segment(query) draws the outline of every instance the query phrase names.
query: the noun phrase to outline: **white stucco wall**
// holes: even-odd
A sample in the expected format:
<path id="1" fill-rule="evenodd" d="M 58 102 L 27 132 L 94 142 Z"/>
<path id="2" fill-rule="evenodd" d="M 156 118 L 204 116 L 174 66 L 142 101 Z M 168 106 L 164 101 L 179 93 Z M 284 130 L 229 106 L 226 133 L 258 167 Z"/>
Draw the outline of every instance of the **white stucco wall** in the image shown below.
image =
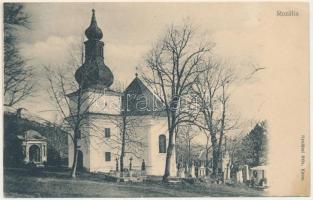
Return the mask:
<path id="1" fill-rule="evenodd" d="M 110 126 L 106 126 L 112 119 L 104 121 L 102 120 L 94 120 L 95 118 L 90 118 L 91 122 L 89 124 L 91 128 L 82 128 L 85 130 L 81 130 L 83 138 L 78 141 L 81 150 L 83 154 L 83 164 L 86 169 L 90 171 L 99 171 L 103 168 L 102 171 L 107 171 L 108 168 L 111 168 L 112 163 L 104 162 L 104 152 L 111 150 L 103 141 L 104 135 L 104 128 L 111 128 L 111 134 L 116 134 L 116 128 L 112 122 Z M 82 113 L 87 111 L 88 106 L 88 112 L 103 114 L 116 115 L 120 113 L 120 96 L 115 95 L 110 92 L 96 93 L 88 91 L 83 93 L 83 97 L 84 103 L 81 108 Z M 68 138 L 68 167 L 72 167 L 73 162 L 74 158 L 74 151 L 73 142 L 70 136 Z M 73 114 L 76 114 L 77 104 L 77 96 L 73 95 L 69 97 L 70 101 L 70 107 Z M 116 153 L 112 152 L 112 158 Z M 73 134 L 72 130 L 68 131 Z M 104 165 L 107 167 L 103 167 Z"/>
<path id="2" fill-rule="evenodd" d="M 121 103 L 121 96 L 116 93 L 109 91 L 104 90 L 102 93 L 98 92 L 86 91 L 82 94 L 81 100 L 82 104 L 80 109 L 82 114 L 83 113 L 87 111 L 95 113 L 110 114 L 115 114 L 115 115 L 120 113 Z M 77 100 L 78 100 L 77 96 L 74 94 L 69 96 L 70 102 L 70 107 L 72 111 L 73 114 L 76 114 L 77 104 Z"/>
<path id="3" fill-rule="evenodd" d="M 150 123 L 145 116 L 131 116 L 133 117 L 128 117 L 128 121 L 130 125 L 130 127 L 134 127 L 133 128 L 129 128 L 131 132 L 131 137 L 135 142 L 128 143 L 126 146 L 126 151 L 129 152 L 133 152 L 131 153 L 127 153 L 125 156 L 124 160 L 124 164 L 126 168 L 129 168 L 130 159 L 132 156 L 132 169 L 142 170 L 141 169 L 141 167 L 143 159 L 145 160 L 146 169 L 150 167 L 149 160 L 149 148 L 148 150 L 149 142 L 148 144 L 149 139 L 149 135 L 151 128 Z"/>
<path id="4" fill-rule="evenodd" d="M 83 154 L 83 165 L 88 171 L 90 168 L 90 150 L 89 146 L 90 142 L 89 137 L 89 130 L 85 128 L 80 131 L 83 132 L 82 139 L 78 140 L 78 143 L 79 149 Z M 73 164 L 74 158 L 74 145 L 71 137 L 69 135 L 68 137 L 68 167 L 71 168 Z M 67 131 L 70 132 L 73 136 L 73 131 L 69 130 Z"/>
<path id="5" fill-rule="evenodd" d="M 108 172 L 116 169 L 116 158 L 120 159 L 121 147 L 121 141 L 120 128 L 116 127 L 117 120 L 121 120 L 121 116 L 112 116 L 98 115 L 93 117 L 92 118 L 93 124 L 97 124 L 97 130 L 99 131 L 94 130 L 91 134 L 90 141 L 90 152 L 91 166 L 90 170 L 95 171 Z M 125 147 L 124 168 L 129 168 L 129 164 L 131 156 L 133 158 L 132 163 L 132 169 L 141 169 L 142 159 L 146 161 L 148 156 L 147 145 L 147 138 L 149 127 L 145 126 L 145 121 L 141 120 L 136 117 L 136 121 L 141 123 L 134 125 L 135 129 L 131 131 L 132 136 L 131 137 L 133 141 L 140 142 L 143 146 L 142 148 L 141 145 L 127 142 Z M 110 128 L 111 132 L 111 138 L 105 138 L 104 132 L 105 128 Z M 105 161 L 105 152 L 111 152 L 111 161 Z M 133 119 L 127 118 L 128 124 L 133 123 Z"/>
<path id="6" fill-rule="evenodd" d="M 93 96 L 94 100 L 93 101 L 91 100 L 89 112 L 107 114 L 112 114 L 116 115 L 120 113 L 121 104 L 121 100 L 120 96 L 113 95 L 109 93 L 108 94 L 100 95 L 88 95 Z"/>
<path id="7" fill-rule="evenodd" d="M 149 173 L 149 174 L 154 175 L 160 175 L 160 176 L 164 174 L 166 158 L 166 153 L 159 153 L 159 135 L 164 134 L 166 137 L 166 146 L 168 146 L 168 129 L 167 118 L 165 117 L 160 117 L 156 118 L 152 118 L 150 119 L 151 123 L 150 140 L 150 146 L 149 144 L 150 150 L 149 149 L 150 155 L 150 163 L 152 167 L 150 172 Z M 173 150 L 171 159 L 170 176 L 176 176 L 176 159 L 175 150 Z"/>
<path id="8" fill-rule="evenodd" d="M 95 172 L 108 172 L 116 169 L 116 163 L 115 159 L 116 159 L 119 153 L 119 146 L 118 142 L 119 130 L 116 126 L 116 121 L 120 117 L 116 116 L 93 116 L 91 120 L 96 127 L 93 128 L 90 133 L 90 146 L 89 144 L 90 152 L 90 171 Z M 111 152 L 111 161 L 105 161 L 105 152 Z M 105 138 L 105 128 L 110 128 L 110 138 Z"/>
<path id="9" fill-rule="evenodd" d="M 90 126 L 88 130 L 84 130 L 84 132 L 89 134 L 87 138 L 83 138 L 80 142 L 80 148 L 83 153 L 83 160 L 85 168 L 92 172 L 108 172 L 116 169 L 116 158 L 119 158 L 121 147 L 120 130 L 117 126 L 117 120 L 121 120 L 121 116 L 116 115 L 120 112 L 117 108 L 120 104 L 120 96 L 112 95 L 102 96 L 97 99 L 98 102 L 93 105 L 89 110 L 98 114 L 91 114 L 89 117 L 89 122 Z M 128 143 L 126 146 L 126 154 L 124 160 L 124 168 L 129 168 L 130 157 L 132 157 L 132 168 L 140 170 L 143 158 L 145 160 L 146 170 L 148 175 L 153 175 L 162 176 L 164 172 L 166 157 L 166 153 L 159 153 L 159 135 L 164 134 L 168 144 L 167 117 L 139 116 L 127 117 L 131 121 L 133 129 L 131 132 L 133 141 L 134 139 L 138 143 Z M 69 154 L 68 152 L 69 162 L 69 167 L 71 167 L 73 162 L 73 156 L 74 152 L 72 140 L 69 138 L 68 142 Z M 172 153 L 170 176 L 176 176 L 176 166 L 175 149 Z M 105 138 L 105 128 L 110 128 L 111 138 Z M 105 152 L 111 152 L 111 161 L 105 161 Z"/>

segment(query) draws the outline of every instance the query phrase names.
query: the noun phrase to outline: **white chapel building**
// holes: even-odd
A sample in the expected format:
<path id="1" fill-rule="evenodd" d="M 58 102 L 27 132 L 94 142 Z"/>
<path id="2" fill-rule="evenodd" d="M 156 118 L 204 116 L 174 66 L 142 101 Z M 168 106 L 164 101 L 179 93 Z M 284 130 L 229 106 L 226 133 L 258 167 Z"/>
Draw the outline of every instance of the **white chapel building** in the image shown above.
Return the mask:
<path id="1" fill-rule="evenodd" d="M 107 172 L 115 170 L 120 161 L 121 147 L 121 125 L 124 119 L 126 119 L 128 133 L 125 138 L 126 144 L 124 163 L 124 168 L 128 169 L 131 161 L 131 168 L 140 170 L 144 161 L 147 175 L 163 176 L 164 172 L 168 141 L 167 118 L 165 113 L 162 109 L 161 102 L 136 74 L 128 87 L 122 92 L 113 91 L 110 87 L 113 83 L 114 79 L 113 73 L 108 66 L 104 64 L 103 50 L 104 44 L 101 40 L 103 36 L 101 29 L 97 25 L 94 9 L 90 26 L 86 29 L 85 34 L 88 40 L 85 43 L 85 59 L 84 64 L 75 72 L 75 79 L 83 90 L 84 95 L 94 102 L 88 108 L 87 126 L 80 130 L 85 133 L 79 138 L 78 168 L 83 168 L 91 172 Z M 73 161 L 74 149 L 72 140 L 69 138 L 68 151 L 69 160 L 68 164 L 71 168 Z M 171 161 L 170 176 L 176 176 L 176 163 L 175 150 L 173 150 Z M 77 91 L 68 95 L 73 106 L 72 109 L 75 109 L 75 101 L 77 98 Z"/>

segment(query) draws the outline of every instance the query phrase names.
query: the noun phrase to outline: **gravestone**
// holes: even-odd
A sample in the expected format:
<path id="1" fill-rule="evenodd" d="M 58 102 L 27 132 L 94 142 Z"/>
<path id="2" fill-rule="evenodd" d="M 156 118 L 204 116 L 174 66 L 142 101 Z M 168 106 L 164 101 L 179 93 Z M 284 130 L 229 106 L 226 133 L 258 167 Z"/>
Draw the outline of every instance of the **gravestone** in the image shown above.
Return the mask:
<path id="1" fill-rule="evenodd" d="M 181 178 L 185 178 L 185 168 L 179 168 L 178 173 L 178 177 Z"/>
<path id="2" fill-rule="evenodd" d="M 228 164 L 224 172 L 224 178 L 223 176 L 225 182 L 226 179 L 227 180 L 231 179 L 230 178 L 230 165 Z"/>
<path id="3" fill-rule="evenodd" d="M 185 177 L 189 177 L 189 170 L 188 165 L 186 165 L 184 173 L 185 173 Z"/>
<path id="4" fill-rule="evenodd" d="M 250 180 L 249 171 L 249 166 L 248 165 L 244 165 L 243 168 L 242 172 L 243 176 L 243 182 L 246 182 Z"/>
<path id="5" fill-rule="evenodd" d="M 242 183 L 243 181 L 243 175 L 241 170 L 239 170 L 236 174 L 237 183 Z"/>

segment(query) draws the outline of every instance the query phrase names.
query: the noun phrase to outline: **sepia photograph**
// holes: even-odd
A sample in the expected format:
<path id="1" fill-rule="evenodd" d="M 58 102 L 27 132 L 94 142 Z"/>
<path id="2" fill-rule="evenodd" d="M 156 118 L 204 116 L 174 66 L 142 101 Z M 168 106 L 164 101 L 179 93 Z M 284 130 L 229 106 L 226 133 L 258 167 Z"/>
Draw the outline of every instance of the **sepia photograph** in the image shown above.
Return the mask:
<path id="1" fill-rule="evenodd" d="M 3 160 L 3 198 L 82 198 L 195 197 L 239 197 L 310 196 L 309 71 L 309 2 L 303 2 L 94 2 L 65 2 L 61 3 L 29 2 L 6 2 L 2 4 L 3 30 L 2 56 L 3 124 L 2 128 Z"/>

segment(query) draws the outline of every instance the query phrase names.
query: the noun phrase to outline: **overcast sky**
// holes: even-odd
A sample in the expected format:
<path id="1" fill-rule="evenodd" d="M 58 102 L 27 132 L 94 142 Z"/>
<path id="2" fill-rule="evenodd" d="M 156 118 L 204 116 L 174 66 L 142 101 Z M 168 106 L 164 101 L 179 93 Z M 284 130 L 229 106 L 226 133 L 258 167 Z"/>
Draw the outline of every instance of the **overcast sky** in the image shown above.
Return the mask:
<path id="1" fill-rule="evenodd" d="M 276 8 L 267 4 L 249 3 L 219 3 L 180 3 L 83 3 L 25 3 L 26 11 L 31 17 L 32 29 L 20 31 L 22 53 L 36 69 L 36 85 L 38 89 L 33 98 L 29 98 L 22 104 L 32 112 L 48 120 L 53 120 L 56 114 L 48 110 L 53 109 L 46 88 L 47 82 L 42 71 L 43 66 L 64 67 L 69 57 L 69 53 L 75 44 L 79 43 L 84 32 L 90 23 L 92 8 L 95 8 L 98 25 L 103 31 L 105 45 L 104 54 L 105 62 L 114 73 L 115 79 L 127 84 L 134 78 L 136 67 L 143 64 L 143 56 L 162 35 L 168 26 L 172 24 L 181 24 L 186 20 L 191 22 L 201 36 L 215 43 L 212 54 L 226 61 L 239 72 L 242 77 L 254 71 L 252 66 L 267 68 L 256 73 L 253 79 L 245 82 L 234 89 L 232 93 L 232 106 L 235 112 L 239 113 L 243 121 L 266 119 L 269 109 L 266 111 L 264 106 L 269 100 L 268 87 L 274 88 L 276 79 L 278 84 L 284 80 L 277 80 L 282 76 L 276 76 L 284 72 L 293 74 L 295 69 L 289 61 L 283 65 L 274 65 L 274 59 L 268 59 L 272 56 L 283 56 L 282 52 L 287 52 L 287 48 L 296 46 L 287 43 L 293 44 L 301 35 L 292 34 L 296 37 L 292 41 L 290 35 L 294 30 L 294 24 L 287 24 L 275 16 Z M 301 27 L 298 21 L 293 22 Z M 290 28 L 289 32 L 285 32 L 286 28 Z M 301 42 L 296 47 L 301 48 Z"/>
<path id="2" fill-rule="evenodd" d="M 234 4 L 212 4 L 196 3 L 192 4 L 156 3 L 151 4 L 137 3 L 48 3 L 44 4 L 32 3 L 26 4 L 26 11 L 31 17 L 32 30 L 21 30 L 21 46 L 23 54 L 36 69 L 36 83 L 38 90 L 33 97 L 27 100 L 22 104 L 33 112 L 49 120 L 54 119 L 55 114 L 45 110 L 51 110 L 51 102 L 45 89 L 46 81 L 42 71 L 43 66 L 63 66 L 67 61 L 72 47 L 80 41 L 85 29 L 89 26 L 91 15 L 91 9 L 95 8 L 98 25 L 103 31 L 105 46 L 104 52 L 105 62 L 114 73 L 115 79 L 127 84 L 133 79 L 136 67 L 143 64 L 143 57 L 155 41 L 160 38 L 170 24 L 181 24 L 186 20 L 190 22 L 196 27 L 199 34 L 215 43 L 214 54 L 238 68 L 242 69 L 242 74 L 248 74 L 252 70 L 251 65 L 262 66 L 259 55 L 263 50 L 263 38 L 259 38 L 261 19 L 260 8 L 255 4 L 238 5 Z M 264 102 L 259 91 L 252 89 L 255 85 L 262 84 L 262 76 L 261 71 L 254 80 L 248 82 L 236 89 L 234 96 L 234 102 L 236 109 L 240 110 L 240 115 L 247 119 L 262 119 L 262 116 L 255 116 Z M 243 101 L 242 97 L 243 93 L 245 97 Z M 239 105 L 244 102 L 245 106 Z"/>

